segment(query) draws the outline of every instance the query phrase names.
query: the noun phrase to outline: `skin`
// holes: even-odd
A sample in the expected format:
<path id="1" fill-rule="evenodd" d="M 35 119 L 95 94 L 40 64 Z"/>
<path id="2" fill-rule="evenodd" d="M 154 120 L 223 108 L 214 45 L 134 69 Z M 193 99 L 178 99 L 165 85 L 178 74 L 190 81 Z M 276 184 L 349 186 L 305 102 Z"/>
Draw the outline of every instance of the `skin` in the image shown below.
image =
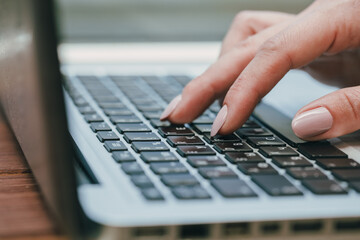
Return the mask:
<path id="1" fill-rule="evenodd" d="M 258 12 L 248 11 L 239 13 L 235 18 L 223 42 L 221 52 L 217 61 L 210 66 L 205 72 L 193 80 L 184 88 L 181 100 L 176 107 L 166 119 L 174 123 L 185 123 L 190 122 L 199 116 L 210 105 L 217 99 L 229 108 L 226 119 L 218 134 L 228 134 L 239 128 L 248 118 L 256 105 L 281 79 L 289 70 L 300 68 L 306 71 L 320 81 L 332 85 L 339 86 L 343 88 L 310 103 L 299 110 L 295 117 L 309 110 L 324 106 L 331 114 L 333 118 L 332 128 L 321 134 L 307 138 L 306 140 L 320 140 L 340 136 L 360 129 L 360 2 L 356 0 L 319 0 L 314 2 L 308 8 L 296 15 L 274 12 Z"/>

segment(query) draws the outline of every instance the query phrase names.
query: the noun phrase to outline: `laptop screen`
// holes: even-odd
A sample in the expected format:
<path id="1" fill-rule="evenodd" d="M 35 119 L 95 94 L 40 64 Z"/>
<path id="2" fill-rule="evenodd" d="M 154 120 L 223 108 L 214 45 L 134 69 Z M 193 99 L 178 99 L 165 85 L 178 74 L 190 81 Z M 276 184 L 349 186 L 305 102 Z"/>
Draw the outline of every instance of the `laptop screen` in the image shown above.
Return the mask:
<path id="1" fill-rule="evenodd" d="M 57 56 L 52 1 L 28 0 L 9 0 L 0 2 L 0 94 L 1 106 L 31 168 L 51 211 L 61 223 L 66 219 L 69 226 L 76 227 L 75 221 L 76 187 L 73 174 L 72 157 L 67 130 L 59 67 Z"/>

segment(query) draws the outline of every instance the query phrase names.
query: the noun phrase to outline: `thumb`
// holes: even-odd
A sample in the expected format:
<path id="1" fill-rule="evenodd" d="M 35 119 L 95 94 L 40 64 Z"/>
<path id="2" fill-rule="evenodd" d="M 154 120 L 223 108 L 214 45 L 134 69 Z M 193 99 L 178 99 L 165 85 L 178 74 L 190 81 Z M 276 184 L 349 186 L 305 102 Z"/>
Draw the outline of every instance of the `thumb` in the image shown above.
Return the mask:
<path id="1" fill-rule="evenodd" d="M 353 132 L 360 129 L 360 86 L 341 89 L 320 98 L 312 102 L 298 111 L 292 122 L 292 129 L 297 136 L 303 139 L 312 141 L 333 138 Z"/>

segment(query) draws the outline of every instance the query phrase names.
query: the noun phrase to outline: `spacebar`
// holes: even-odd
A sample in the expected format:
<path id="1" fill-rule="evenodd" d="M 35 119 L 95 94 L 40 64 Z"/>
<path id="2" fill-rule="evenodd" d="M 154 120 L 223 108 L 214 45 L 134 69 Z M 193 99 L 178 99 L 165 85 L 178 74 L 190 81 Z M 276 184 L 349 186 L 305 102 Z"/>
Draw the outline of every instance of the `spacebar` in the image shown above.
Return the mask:
<path id="1" fill-rule="evenodd" d="M 287 116 L 275 108 L 271 106 L 264 103 L 260 102 L 255 109 L 252 115 L 259 120 L 271 130 L 291 146 L 296 147 L 298 144 L 306 142 L 297 137 L 294 133 L 291 127 L 291 119 Z"/>

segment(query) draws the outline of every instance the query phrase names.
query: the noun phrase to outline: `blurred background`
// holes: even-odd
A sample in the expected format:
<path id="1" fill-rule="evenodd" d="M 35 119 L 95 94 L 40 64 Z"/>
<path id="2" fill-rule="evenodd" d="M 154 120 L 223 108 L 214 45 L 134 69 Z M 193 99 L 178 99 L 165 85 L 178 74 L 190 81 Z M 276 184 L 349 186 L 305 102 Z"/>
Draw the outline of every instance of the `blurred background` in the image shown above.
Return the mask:
<path id="1" fill-rule="evenodd" d="M 65 42 L 136 42 L 159 41 L 220 41 L 224 36 L 234 16 L 239 12 L 243 10 L 270 10 L 297 13 L 303 9 L 313 1 L 311 0 L 58 0 L 59 23 L 61 28 L 61 39 Z"/>

